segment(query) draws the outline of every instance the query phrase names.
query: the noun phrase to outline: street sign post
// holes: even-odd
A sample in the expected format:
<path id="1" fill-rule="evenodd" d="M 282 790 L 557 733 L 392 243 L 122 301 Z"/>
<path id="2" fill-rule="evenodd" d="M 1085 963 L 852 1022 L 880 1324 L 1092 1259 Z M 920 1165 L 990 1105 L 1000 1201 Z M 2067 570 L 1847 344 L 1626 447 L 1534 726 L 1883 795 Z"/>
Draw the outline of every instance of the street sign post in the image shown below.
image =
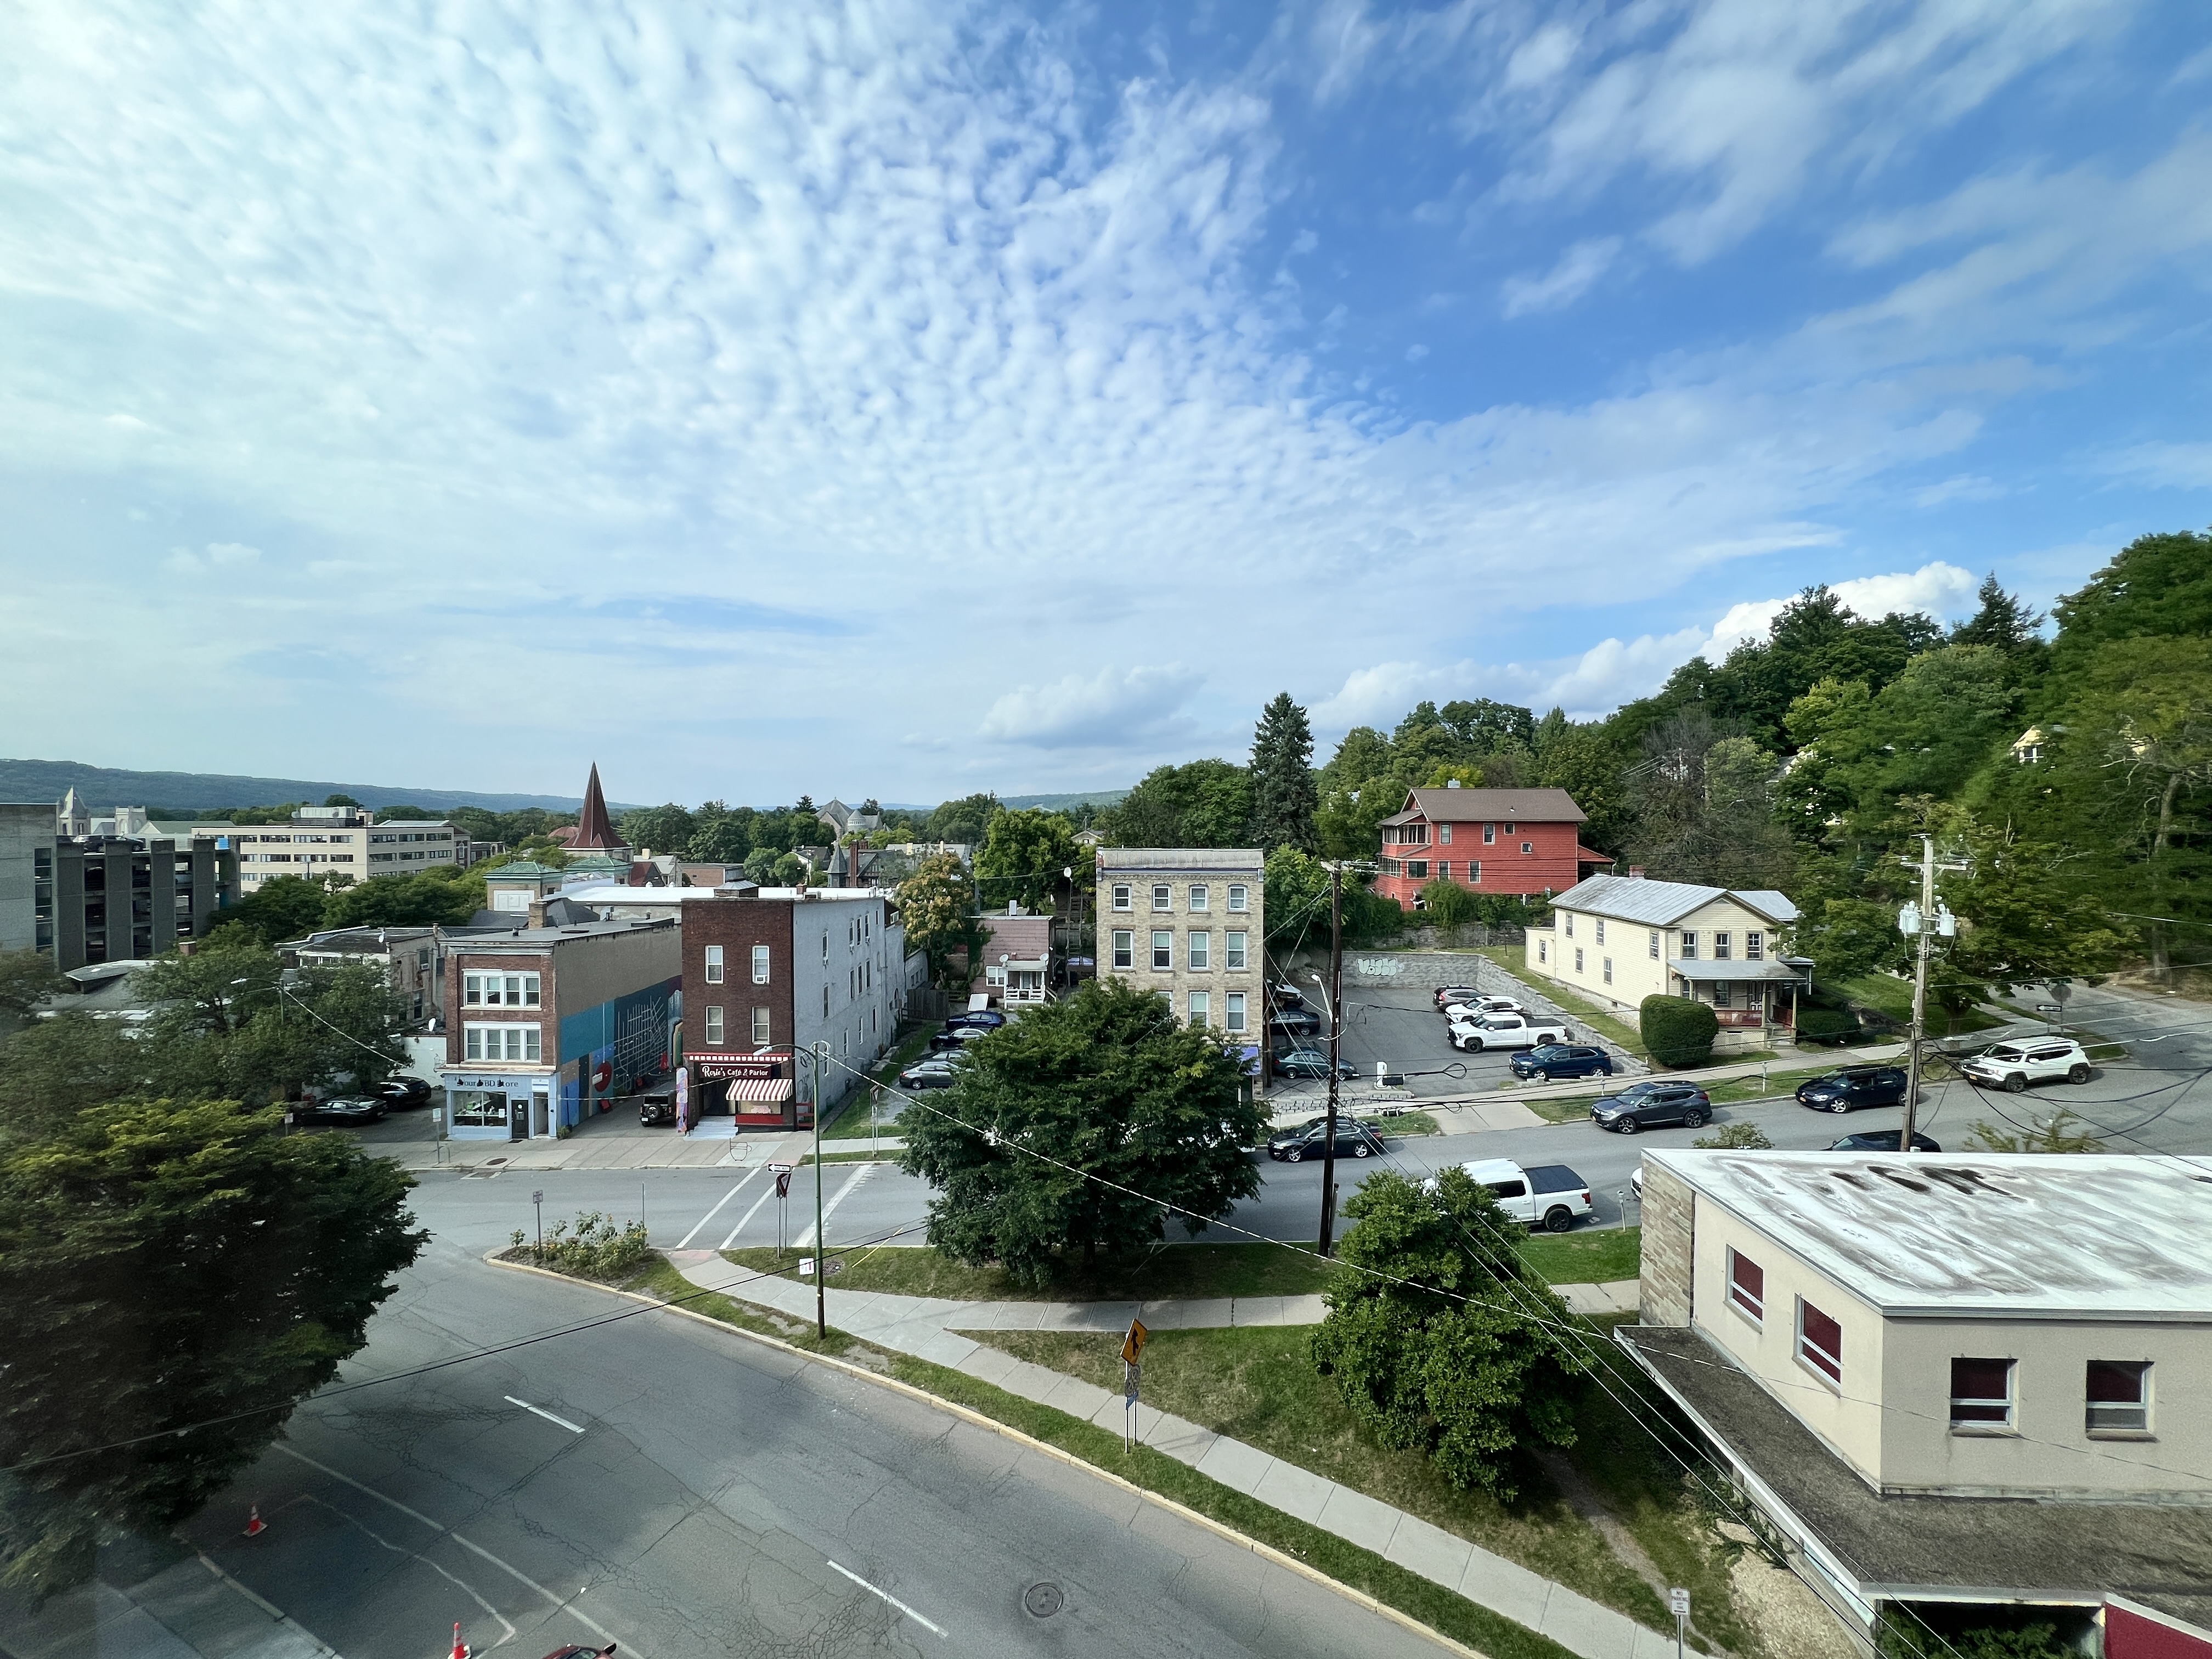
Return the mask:
<path id="1" fill-rule="evenodd" d="M 1149 1330 L 1139 1320 L 1133 1318 L 1125 1339 L 1121 1357 L 1126 1364 L 1134 1364 L 1140 1362 L 1142 1351 L 1149 1338 Z"/>
<path id="2" fill-rule="evenodd" d="M 1682 1588 L 1671 1588 L 1668 1593 L 1669 1607 L 1677 1622 L 1677 1640 L 1678 1659 L 1682 1659 L 1686 1621 L 1690 1610 L 1691 1601 L 1689 1590 Z"/>
<path id="3" fill-rule="evenodd" d="M 1136 1408 L 1139 1400 L 1142 1352 L 1149 1338 L 1149 1331 L 1140 1320 L 1132 1318 L 1121 1354 L 1125 1364 L 1125 1449 L 1133 1449 L 1137 1443 Z"/>
<path id="4" fill-rule="evenodd" d="M 776 1195 L 778 1201 L 778 1235 L 777 1253 L 780 1259 L 785 1246 L 787 1199 L 794 1166 L 787 1164 L 771 1163 L 767 1166 L 775 1177 Z"/>

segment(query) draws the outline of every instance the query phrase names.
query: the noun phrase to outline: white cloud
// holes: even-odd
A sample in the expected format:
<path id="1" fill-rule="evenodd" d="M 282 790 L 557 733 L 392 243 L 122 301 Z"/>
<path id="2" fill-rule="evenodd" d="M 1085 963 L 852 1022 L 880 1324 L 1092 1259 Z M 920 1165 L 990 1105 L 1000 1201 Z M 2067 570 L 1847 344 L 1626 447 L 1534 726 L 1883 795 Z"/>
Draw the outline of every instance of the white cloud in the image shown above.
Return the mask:
<path id="1" fill-rule="evenodd" d="M 1540 276 L 1513 278 L 1503 284 L 1504 314 L 1508 318 L 1560 308 L 1577 301 L 1601 276 L 1617 256 L 1622 243 L 1617 236 L 1582 240 L 1565 251 L 1552 270 Z"/>
<path id="2" fill-rule="evenodd" d="M 1048 749 L 1105 748 L 1133 750 L 1156 741 L 1179 725 L 1177 715 L 1199 687 L 1203 677 L 1175 665 L 1136 667 L 1119 672 L 1108 668 L 1088 678 L 1073 675 L 1044 685 L 1021 685 L 1000 696 L 986 714 L 979 731 L 986 738 Z"/>
<path id="3" fill-rule="evenodd" d="M 2001 498 L 2008 493 L 2007 487 L 1987 477 L 1960 473 L 1938 483 L 1913 490 L 1909 497 L 1916 506 L 1927 508 L 1959 501 L 1977 502 Z"/>
<path id="4" fill-rule="evenodd" d="M 2112 476 L 2163 488 L 2197 489 L 2212 488 L 2212 442 L 2154 442 L 2128 447 L 2102 459 L 2099 469 Z"/>
<path id="5" fill-rule="evenodd" d="M 256 562 L 262 556 L 260 549 L 240 543 L 210 543 L 198 554 L 185 547 L 172 547 L 164 562 L 167 568 L 180 574 L 200 574 L 227 568 L 234 568 Z"/>

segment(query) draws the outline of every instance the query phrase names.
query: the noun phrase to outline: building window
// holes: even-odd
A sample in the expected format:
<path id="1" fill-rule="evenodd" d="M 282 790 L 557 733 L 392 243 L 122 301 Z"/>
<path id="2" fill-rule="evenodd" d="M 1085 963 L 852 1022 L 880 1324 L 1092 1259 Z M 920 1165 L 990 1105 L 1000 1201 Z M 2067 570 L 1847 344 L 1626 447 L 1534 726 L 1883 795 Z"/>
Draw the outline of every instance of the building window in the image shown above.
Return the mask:
<path id="1" fill-rule="evenodd" d="M 537 1024 L 471 1024 L 465 1027 L 464 1058 L 472 1061 L 494 1062 L 503 1060 L 538 1061 L 541 1057 L 541 1033 Z"/>
<path id="2" fill-rule="evenodd" d="M 1151 908 L 1154 913 L 1167 912 L 1171 909 L 1171 888 L 1169 884 L 1161 884 L 1152 886 Z"/>
<path id="3" fill-rule="evenodd" d="M 1803 1364 L 1840 1388 L 1842 1370 L 1842 1334 L 1839 1322 L 1801 1297 L 1797 1304 L 1797 1356 Z"/>
<path id="4" fill-rule="evenodd" d="M 705 946 L 704 959 L 705 981 L 710 984 L 719 984 L 724 982 L 724 947 L 717 945 Z"/>
<path id="5" fill-rule="evenodd" d="M 1562 912 L 1565 937 L 1571 938 L 1575 936 L 1574 914 L 1571 912 Z"/>
<path id="6" fill-rule="evenodd" d="M 1950 1362 L 1950 1425 L 1954 1429 L 1984 1430 L 2010 1427 L 2013 1421 L 2013 1359 L 1954 1358 Z"/>
<path id="7" fill-rule="evenodd" d="M 1188 935 L 1187 965 L 1190 970 L 1195 972 L 1211 971 L 1211 933 L 1206 931 L 1193 931 Z"/>
<path id="8" fill-rule="evenodd" d="M 822 1016 L 826 1019 L 830 1012 L 830 988 L 826 982 L 822 988 Z"/>
<path id="9" fill-rule="evenodd" d="M 763 944 L 752 946 L 752 982 L 757 985 L 764 985 L 770 982 L 770 960 L 769 947 Z"/>
<path id="10" fill-rule="evenodd" d="M 1425 860 L 1408 860 L 1407 866 L 1407 873 L 1411 879 L 1425 880 L 1428 876 L 1428 861 Z"/>
<path id="11" fill-rule="evenodd" d="M 1243 913 L 1248 910 L 1247 895 L 1248 890 L 1245 885 L 1241 884 L 1231 884 L 1227 888 L 1228 908 L 1231 913 Z"/>
<path id="12" fill-rule="evenodd" d="M 1751 930 L 1747 932 L 1745 938 L 1745 959 L 1748 961 L 1760 961 L 1764 959 L 1764 933 L 1759 930 Z"/>
<path id="13" fill-rule="evenodd" d="M 2090 1434 L 2141 1434 L 2148 1432 L 2148 1396 L 2151 1366 L 2148 1361 L 2091 1361 L 2087 1363 L 2086 1426 Z"/>
<path id="14" fill-rule="evenodd" d="M 1467 866 L 1467 879 L 1469 885 L 1480 884 L 1481 878 L 1481 864 L 1480 860 L 1469 860 Z"/>
<path id="15" fill-rule="evenodd" d="M 1711 1006 L 1717 1009 L 1728 1009 L 1733 1006 L 1733 988 L 1728 981 L 1714 981 L 1712 988 Z"/>
<path id="16" fill-rule="evenodd" d="M 469 972 L 463 975 L 463 1006 L 540 1006 L 540 975 L 537 974 L 505 975 L 484 972 Z"/>
<path id="17" fill-rule="evenodd" d="M 1118 969 L 1127 969 L 1133 968 L 1133 933 L 1130 930 L 1114 930 L 1112 936 L 1112 966 Z"/>
<path id="18" fill-rule="evenodd" d="M 1718 931 L 1713 935 L 1712 946 L 1712 959 L 1717 961 L 1731 959 L 1733 945 L 1732 934 L 1726 931 Z"/>
<path id="19" fill-rule="evenodd" d="M 1225 1018 L 1226 1030 L 1232 1034 L 1242 1034 L 1247 1030 L 1246 997 L 1245 993 L 1231 992 L 1225 995 Z"/>
<path id="20" fill-rule="evenodd" d="M 1595 943 L 1602 946 L 1606 942 L 1606 923 L 1604 919 L 1601 918 L 1595 921 Z"/>
<path id="21" fill-rule="evenodd" d="M 1579 975 L 1584 971 L 1584 952 L 1581 947 L 1577 947 L 1574 955 L 1574 971 Z"/>
<path id="22" fill-rule="evenodd" d="M 1520 846 L 1520 850 L 1522 854 L 1527 855 L 1533 854 L 1534 849 L 1532 841 L 1522 841 Z"/>
<path id="23" fill-rule="evenodd" d="M 1202 1028 L 1210 1024 L 1210 992 L 1190 992 L 1188 998 L 1188 1022 L 1193 1027 Z"/>
<path id="24" fill-rule="evenodd" d="M 820 939 L 822 960 L 826 963 L 830 957 L 830 940 L 825 930 Z"/>
<path id="25" fill-rule="evenodd" d="M 1497 838 L 1497 825 L 1493 823 L 1486 823 L 1483 827 L 1483 842 L 1485 845 L 1495 844 Z"/>
<path id="26" fill-rule="evenodd" d="M 1112 908 L 1118 912 L 1127 912 L 1133 909 L 1133 890 L 1129 884 L 1115 884 L 1112 888 Z"/>
<path id="27" fill-rule="evenodd" d="M 1613 960 L 1609 956 L 1602 958 L 1602 974 L 1603 982 L 1609 985 L 1613 981 Z"/>
<path id="28" fill-rule="evenodd" d="M 1437 865 L 1437 875 L 1439 879 L 1449 880 L 1450 877 L 1450 865 L 1449 860 L 1439 860 Z"/>
<path id="29" fill-rule="evenodd" d="M 1728 1300 L 1730 1304 L 1755 1324 L 1764 1325 L 1764 1267 L 1731 1248 L 1728 1252 L 1729 1280 Z"/>
<path id="30" fill-rule="evenodd" d="M 1172 969 L 1172 932 L 1159 930 L 1152 933 L 1152 966 L 1156 970 L 1169 970 Z"/>
<path id="31" fill-rule="evenodd" d="M 1440 826 L 1439 834 L 1440 844 L 1450 845 L 1453 839 L 1453 831 L 1454 826 L 1447 822 Z"/>
<path id="32" fill-rule="evenodd" d="M 1539 961 L 1540 964 L 1547 963 L 1548 959 L 1548 941 L 1540 939 L 1538 942 L 1539 945 Z"/>
<path id="33" fill-rule="evenodd" d="M 751 1027 L 752 1041 L 757 1048 L 770 1046 L 772 1040 L 771 1011 L 768 1006 L 756 1006 L 751 1012 Z"/>
<path id="34" fill-rule="evenodd" d="M 1507 822 L 1503 827 L 1504 835 L 1510 837 L 1515 833 L 1515 824 Z"/>
<path id="35" fill-rule="evenodd" d="M 1682 960 L 1696 960 L 1698 957 L 1698 933 L 1694 931 L 1682 931 L 1680 935 L 1680 956 Z"/>
<path id="36" fill-rule="evenodd" d="M 1224 969 L 1232 972 L 1244 971 L 1247 968 L 1247 932 L 1241 930 L 1233 930 L 1224 933 Z"/>
<path id="37" fill-rule="evenodd" d="M 1206 912 L 1209 907 L 1209 890 L 1206 884 L 1193 884 L 1188 890 L 1188 909 L 1194 912 Z"/>
<path id="38" fill-rule="evenodd" d="M 724 1040 L 724 1011 L 722 1007 L 709 1006 L 705 1011 L 705 1041 L 710 1048 L 720 1048 Z"/>
<path id="39" fill-rule="evenodd" d="M 1656 930 L 1650 930 L 1649 933 L 1648 955 L 1650 959 L 1656 960 L 1661 957 L 1661 933 Z"/>

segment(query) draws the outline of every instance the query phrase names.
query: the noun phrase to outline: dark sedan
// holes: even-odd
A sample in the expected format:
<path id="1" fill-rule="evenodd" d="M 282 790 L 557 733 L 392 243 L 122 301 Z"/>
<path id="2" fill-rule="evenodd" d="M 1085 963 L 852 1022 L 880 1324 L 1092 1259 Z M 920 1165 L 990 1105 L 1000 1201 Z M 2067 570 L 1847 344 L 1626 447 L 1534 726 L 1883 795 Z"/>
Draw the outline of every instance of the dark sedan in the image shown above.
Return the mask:
<path id="1" fill-rule="evenodd" d="M 399 1076 L 389 1079 L 379 1086 L 377 1094 L 390 1110 L 396 1111 L 422 1108 L 430 1103 L 434 1092 L 432 1085 L 422 1079 L 411 1076 Z"/>
<path id="2" fill-rule="evenodd" d="M 1897 1152 L 1902 1130 L 1864 1132 L 1846 1135 L 1832 1144 L 1828 1150 L 1840 1152 Z M 1941 1152 L 1942 1147 L 1929 1137 L 1916 1133 L 1912 1140 L 1913 1151 L 1924 1152 Z"/>
<path id="3" fill-rule="evenodd" d="M 963 1026 L 933 1033 L 929 1041 L 929 1050 L 934 1055 L 963 1049 L 967 1044 L 991 1034 L 992 1028 L 979 1026 Z"/>
<path id="4" fill-rule="evenodd" d="M 1644 1128 L 1677 1126 L 1700 1127 L 1711 1117 L 1711 1103 L 1705 1091 L 1693 1085 L 1653 1079 L 1630 1085 L 1616 1095 L 1599 1099 L 1592 1108 L 1592 1119 L 1600 1127 L 1631 1135 Z"/>
<path id="5" fill-rule="evenodd" d="M 355 1097 L 325 1100 L 304 1100 L 293 1103 L 289 1109 L 289 1120 L 295 1125 L 315 1124 L 360 1127 L 382 1121 L 387 1115 L 384 1103 L 379 1099 Z"/>
<path id="6" fill-rule="evenodd" d="M 1322 1157 L 1328 1140 L 1326 1115 L 1272 1135 L 1267 1147 L 1271 1158 L 1292 1163 Z M 1337 1121 L 1336 1157 L 1364 1158 L 1384 1152 L 1381 1136 L 1371 1127 L 1346 1114 L 1340 1114 Z"/>
<path id="7" fill-rule="evenodd" d="M 1290 1078 L 1326 1079 L 1329 1073 L 1329 1062 L 1326 1051 L 1302 1048 L 1278 1056 L 1273 1067 L 1279 1075 Z M 1352 1063 L 1340 1060 L 1336 1066 L 1340 1079 L 1354 1079 L 1360 1074 Z"/>
<path id="8" fill-rule="evenodd" d="M 1846 1067 L 1803 1083 L 1795 1091 L 1796 1099 L 1808 1108 L 1841 1114 L 1863 1108 L 1901 1105 L 1907 1085 L 1907 1073 L 1900 1067 L 1874 1066 Z"/>
<path id="9" fill-rule="evenodd" d="M 1548 1080 L 1567 1078 L 1580 1078 L 1598 1074 L 1612 1076 L 1614 1066 L 1607 1050 L 1592 1045 L 1545 1044 L 1513 1056 L 1509 1065 L 1515 1077 L 1526 1080 L 1540 1076 Z"/>
<path id="10" fill-rule="evenodd" d="M 1321 1018 L 1309 1009 L 1279 1009 L 1269 1015 L 1267 1023 L 1271 1030 L 1281 1035 L 1303 1037 L 1319 1034 L 1322 1023 Z"/>
<path id="11" fill-rule="evenodd" d="M 969 1010 L 951 1016 L 944 1023 L 947 1030 L 964 1029 L 995 1030 L 1007 1024 L 1007 1016 L 999 1010 Z"/>
<path id="12" fill-rule="evenodd" d="M 955 1068 L 949 1060 L 925 1060 L 898 1073 L 897 1083 L 900 1087 L 909 1091 L 918 1091 L 953 1086 L 959 1080 Z"/>

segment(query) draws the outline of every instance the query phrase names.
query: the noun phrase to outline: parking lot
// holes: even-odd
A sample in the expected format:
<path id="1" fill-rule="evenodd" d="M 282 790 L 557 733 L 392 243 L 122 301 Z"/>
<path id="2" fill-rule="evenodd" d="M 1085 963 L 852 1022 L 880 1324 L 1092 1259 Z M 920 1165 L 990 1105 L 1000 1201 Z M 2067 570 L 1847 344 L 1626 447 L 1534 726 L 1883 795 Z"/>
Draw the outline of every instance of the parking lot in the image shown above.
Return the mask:
<path id="1" fill-rule="evenodd" d="M 1470 1093 L 1512 1085 L 1510 1052 L 1461 1053 L 1449 1045 L 1444 1018 L 1437 1012 L 1431 991 L 1425 988 L 1346 986 L 1340 1056 L 1360 1072 L 1363 1080 L 1343 1086 L 1364 1091 L 1370 1085 L 1378 1065 L 1407 1079 L 1406 1091 L 1416 1100 Z M 1279 1102 L 1324 1096 L 1327 1085 L 1319 1080 L 1279 1079 L 1271 1092 Z M 1311 986 L 1303 988 L 1310 1006 L 1322 1018 L 1322 1031 L 1309 1045 L 1326 1051 L 1328 1038 L 1328 1000 Z M 1451 1075 L 1449 1067 L 1463 1067 L 1463 1075 Z"/>

